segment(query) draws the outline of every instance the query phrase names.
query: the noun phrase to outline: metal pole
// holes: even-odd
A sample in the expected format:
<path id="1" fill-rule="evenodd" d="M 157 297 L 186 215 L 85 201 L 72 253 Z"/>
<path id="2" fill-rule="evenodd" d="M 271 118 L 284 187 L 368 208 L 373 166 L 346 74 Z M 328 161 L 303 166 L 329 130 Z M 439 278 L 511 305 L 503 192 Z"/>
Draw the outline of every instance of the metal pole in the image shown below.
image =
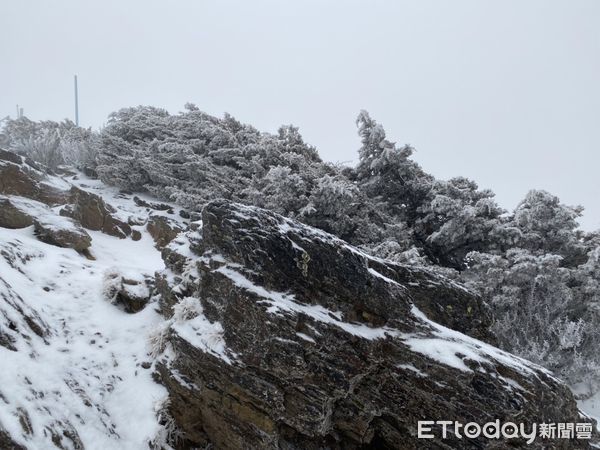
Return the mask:
<path id="1" fill-rule="evenodd" d="M 79 126 L 79 120 L 78 101 L 78 92 L 77 75 L 74 75 L 74 83 L 75 103 L 75 120 L 76 126 Z"/>

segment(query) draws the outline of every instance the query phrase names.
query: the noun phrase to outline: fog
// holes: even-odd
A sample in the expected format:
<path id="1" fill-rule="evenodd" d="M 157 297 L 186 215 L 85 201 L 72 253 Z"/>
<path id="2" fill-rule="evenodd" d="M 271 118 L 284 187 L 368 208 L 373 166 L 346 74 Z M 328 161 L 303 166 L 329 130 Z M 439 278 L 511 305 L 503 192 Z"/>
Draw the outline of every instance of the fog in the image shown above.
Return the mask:
<path id="1" fill-rule="evenodd" d="M 226 112 L 265 131 L 275 131 L 280 124 L 294 123 L 327 161 L 354 162 L 360 145 L 353 120 L 362 108 L 384 125 L 390 139 L 416 147 L 415 159 L 439 179 L 464 175 L 495 191 L 501 205 L 511 210 L 530 188 L 547 189 L 568 204 L 582 204 L 587 210 L 581 224 L 587 229 L 600 228 L 600 184 L 596 177 L 600 159 L 600 1 L 524 1 L 314 1 L 126 1 L 25 1 L 0 3 L 0 117 L 15 116 L 17 103 L 31 120 L 73 118 L 73 75 L 78 73 L 81 125 L 100 128 L 110 112 L 126 106 L 155 105 L 177 114 L 187 101 L 214 115 Z"/>

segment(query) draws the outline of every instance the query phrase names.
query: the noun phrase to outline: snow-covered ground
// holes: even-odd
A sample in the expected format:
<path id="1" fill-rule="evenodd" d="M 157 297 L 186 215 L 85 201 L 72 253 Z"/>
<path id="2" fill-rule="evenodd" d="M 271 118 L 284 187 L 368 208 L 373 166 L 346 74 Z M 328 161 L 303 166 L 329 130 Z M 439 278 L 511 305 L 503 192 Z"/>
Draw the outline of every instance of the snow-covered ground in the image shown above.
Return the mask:
<path id="1" fill-rule="evenodd" d="M 91 253 L 95 259 L 88 259 L 73 250 L 44 244 L 34 236 L 33 227 L 17 230 L 0 229 L 0 296 L 20 296 L 24 313 L 39 317 L 49 331 L 45 339 L 34 334 L 14 342 L 17 352 L 0 346 L 0 429 L 5 429 L 15 441 L 32 450 L 52 448 L 53 439 L 66 449 L 77 448 L 79 438 L 86 449 L 134 450 L 148 449 L 149 441 L 165 433 L 158 420 L 158 412 L 167 397 L 166 389 L 152 380 L 152 350 L 148 337 L 169 324 L 150 305 L 137 314 L 128 314 L 112 304 L 102 295 L 105 274 L 117 272 L 134 278 L 165 269 L 160 254 L 143 225 L 149 214 L 162 215 L 184 223 L 173 204 L 174 215 L 138 206 L 131 196 L 80 175 L 77 179 L 52 179 L 51 184 L 66 190 L 72 184 L 99 195 L 117 210 L 115 216 L 124 221 L 132 218 L 141 225 L 132 227 L 141 232 L 142 240 L 120 239 L 89 230 L 92 240 Z M 298 304 L 282 293 L 274 293 L 252 284 L 231 266 L 223 266 L 218 270 L 242 287 L 256 293 L 271 303 L 271 312 L 292 311 L 302 312 L 320 320 L 332 321 L 353 334 L 365 335 L 364 329 L 335 319 L 335 312 Z M 173 330 L 188 339 L 200 342 L 200 347 L 226 358 L 236 355 L 226 355 L 219 324 L 209 324 L 199 310 L 193 320 L 172 323 Z M 436 353 L 431 354 L 431 348 L 437 349 L 442 363 L 465 369 L 454 360 L 448 361 L 448 355 L 455 353 L 439 346 L 456 340 L 456 333 L 435 325 L 440 333 L 452 334 L 448 340 L 438 339 L 426 348 L 428 355 L 436 360 Z M 600 420 L 600 393 L 580 403 L 580 408 L 587 414 Z M 480 357 L 481 344 L 466 346 L 462 340 L 461 354 L 468 348 L 473 359 Z M 413 337 L 409 342 L 416 352 L 424 352 L 423 345 L 430 343 Z M 29 207 L 43 208 L 43 214 L 65 221 L 54 211 L 30 202 Z M 184 238 L 171 244 L 188 253 Z M 507 358 L 504 352 L 494 350 L 493 354 L 499 361 Z M 145 196 L 139 196 L 150 203 L 157 200 Z M 374 275 L 393 283 L 375 271 Z M 392 331 L 379 328 L 382 335 Z"/>
<path id="2" fill-rule="evenodd" d="M 91 261 L 74 251 L 45 244 L 37 240 L 31 227 L 19 230 L 0 229 L 0 251 L 17 256 L 11 266 L 9 259 L 0 255 L 0 276 L 23 301 L 26 306 L 37 313 L 50 331 L 45 340 L 33 334 L 31 339 L 20 339 L 14 344 L 18 351 L 12 351 L 0 346 L 0 428 L 6 429 L 11 437 L 29 449 L 53 448 L 52 439 L 58 439 L 64 448 L 76 448 L 76 438 L 70 439 L 68 429 L 75 430 L 86 449 L 148 449 L 148 443 L 160 430 L 156 412 L 166 397 L 166 390 L 152 380 L 151 369 L 142 367 L 142 363 L 151 363 L 148 335 L 162 320 L 151 305 L 137 314 L 127 314 L 102 296 L 104 275 L 109 271 L 144 273 L 151 275 L 164 267 L 159 251 L 155 249 L 153 239 L 138 225 L 142 240 L 120 239 L 89 230 L 92 240 L 91 252 L 96 259 Z M 129 215 L 148 215 L 145 210 L 117 191 L 86 180 L 78 183 L 91 191 L 102 195 L 106 201 L 118 209 L 117 216 L 126 220 Z M 0 284 L 0 293 L 8 288 Z"/>
<path id="3" fill-rule="evenodd" d="M 590 416 L 596 420 L 598 424 L 597 428 L 600 432 L 600 392 L 596 392 L 595 394 L 590 397 L 583 400 L 578 400 L 578 405 L 581 411 Z M 589 387 L 585 386 L 575 386 L 571 388 L 575 394 L 584 398 L 589 396 Z"/>

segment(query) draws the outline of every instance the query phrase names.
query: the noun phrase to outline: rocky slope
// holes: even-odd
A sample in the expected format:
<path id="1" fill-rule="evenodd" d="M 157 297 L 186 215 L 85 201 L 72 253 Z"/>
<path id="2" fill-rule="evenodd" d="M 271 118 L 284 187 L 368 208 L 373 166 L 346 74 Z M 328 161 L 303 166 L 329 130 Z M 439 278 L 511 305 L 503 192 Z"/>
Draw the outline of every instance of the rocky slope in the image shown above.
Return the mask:
<path id="1" fill-rule="evenodd" d="M 496 349 L 488 328 L 491 320 L 481 300 L 461 287 L 426 271 L 371 258 L 337 238 L 266 211 L 224 201 L 210 202 L 199 216 L 152 200 L 122 193 L 73 172 L 47 177 L 40 168 L 9 152 L 0 152 L 0 435 L 0 449 L 289 448 L 506 448 L 507 442 L 481 439 L 436 438 L 425 442 L 416 438 L 418 420 L 545 422 L 582 422 L 590 420 L 582 416 L 569 389 L 540 367 Z M 593 440 L 536 441 L 532 448 L 587 448 Z M 510 440 L 512 447 L 525 447 L 524 441 Z"/>
<path id="2" fill-rule="evenodd" d="M 151 294 L 144 280 L 153 279 L 155 271 L 164 269 L 164 265 L 152 238 L 145 230 L 145 223 L 156 211 L 138 207 L 132 199 L 95 181 L 45 175 L 16 155 L 0 152 L 0 361 L 0 449 L 148 449 L 148 442 L 161 442 L 164 429 L 157 416 L 167 397 L 167 391 L 152 379 L 147 336 L 164 320 L 150 307 L 135 314 L 127 314 L 126 309 L 135 301 L 151 301 Z M 107 223 L 119 224 L 119 229 L 130 227 L 140 233 L 140 241 L 112 232 L 112 228 L 95 226 Z M 80 203 L 80 191 L 85 191 L 90 202 Z M 114 206 L 102 207 L 104 200 Z"/>
<path id="3" fill-rule="evenodd" d="M 162 310 L 172 321 L 163 334 L 167 356 L 158 363 L 160 379 L 170 392 L 170 412 L 183 433 L 186 448 L 213 444 L 220 448 L 424 448 L 417 438 L 417 420 L 477 421 L 578 422 L 582 420 L 569 390 L 543 369 L 469 336 L 490 340 L 486 328 L 489 320 L 480 300 L 459 286 L 422 271 L 371 258 L 334 237 L 262 210 L 218 200 L 204 207 L 201 230 L 177 237 L 163 252 L 169 270 L 159 277 Z M 484 448 L 490 441 L 482 440 L 451 439 L 429 442 L 430 448 Z M 585 442 L 555 442 L 556 448 L 584 448 Z M 525 446 L 524 442 L 514 441 L 512 446 Z"/>

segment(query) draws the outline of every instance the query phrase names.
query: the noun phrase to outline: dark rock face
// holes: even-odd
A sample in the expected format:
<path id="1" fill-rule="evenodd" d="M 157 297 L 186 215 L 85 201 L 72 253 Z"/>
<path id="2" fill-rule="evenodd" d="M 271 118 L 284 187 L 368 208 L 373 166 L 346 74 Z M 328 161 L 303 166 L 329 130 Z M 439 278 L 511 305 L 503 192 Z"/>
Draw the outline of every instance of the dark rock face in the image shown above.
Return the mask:
<path id="1" fill-rule="evenodd" d="M 158 280 L 162 312 L 172 319 L 166 338 L 174 351 L 157 364 L 157 375 L 170 392 L 170 412 L 184 436 L 180 448 L 195 448 L 212 444 L 217 448 L 347 449 L 370 448 L 485 448 L 527 447 L 526 442 L 514 439 L 509 442 L 450 438 L 442 440 L 439 428 L 435 440 L 417 440 L 418 420 L 449 420 L 482 424 L 499 419 L 504 422 L 582 422 L 570 390 L 541 368 L 453 330 L 490 341 L 489 320 L 482 302 L 464 289 L 427 272 L 373 259 L 332 236 L 259 209 L 222 201 L 210 203 L 204 210 L 202 235 L 181 235 L 162 252 L 169 272 Z M 563 440 L 537 441 L 527 448 L 587 448 L 587 442 Z"/>
<path id="2" fill-rule="evenodd" d="M 0 227 L 14 229 L 24 228 L 33 225 L 33 218 L 28 214 L 17 207 L 7 198 L 0 198 Z"/>
<path id="3" fill-rule="evenodd" d="M 0 449 L 7 450 L 27 450 L 22 446 L 18 444 L 11 439 L 9 434 L 0 428 Z"/>
<path id="4" fill-rule="evenodd" d="M 0 160 L 5 161 L 11 162 L 20 165 L 22 162 L 22 157 L 12 152 L 7 151 L 2 149 L 0 149 Z"/>
<path id="5" fill-rule="evenodd" d="M 95 231 L 101 231 L 106 234 L 124 239 L 132 233 L 130 225 L 114 217 L 114 209 L 109 205 L 104 202 L 102 198 L 92 193 L 84 191 L 76 187 L 72 187 L 70 193 L 70 200 L 71 204 L 61 210 L 60 214 L 75 219 L 85 228 Z"/>
<path id="6" fill-rule="evenodd" d="M 76 224 L 71 222 L 67 226 L 59 225 L 38 220 L 34 220 L 34 228 L 36 235 L 40 241 L 63 248 L 71 248 L 79 252 L 84 252 L 90 247 L 92 240 L 88 233 Z"/>
<path id="7" fill-rule="evenodd" d="M 184 229 L 179 223 L 172 219 L 162 216 L 151 216 L 148 221 L 147 226 L 148 231 L 154 240 L 158 248 L 163 248 L 176 237 L 179 233 L 183 231 Z"/>
<path id="8" fill-rule="evenodd" d="M 47 326 L 37 312 L 28 305 L 24 300 L 0 274 L 0 346 L 15 351 L 14 344 L 21 338 L 25 338 L 28 342 L 34 334 L 44 339 L 49 333 Z M 0 242 L 0 258 L 12 269 L 19 271 L 22 264 L 35 256 L 27 253 L 21 249 L 17 242 Z"/>
<path id="9" fill-rule="evenodd" d="M 21 157 L 13 153 L 3 151 L 4 157 L 0 158 L 0 194 L 9 195 L 16 195 L 39 201 L 48 205 L 55 205 L 65 203 L 67 199 L 64 192 L 43 182 L 43 173 L 39 171 L 31 165 L 21 162 Z M 16 161 L 18 157 L 19 162 Z"/>
<path id="10" fill-rule="evenodd" d="M 170 214 L 174 214 L 171 206 L 167 204 L 161 203 L 148 202 L 134 195 L 133 199 L 135 203 L 139 206 L 160 211 L 170 211 Z"/>

